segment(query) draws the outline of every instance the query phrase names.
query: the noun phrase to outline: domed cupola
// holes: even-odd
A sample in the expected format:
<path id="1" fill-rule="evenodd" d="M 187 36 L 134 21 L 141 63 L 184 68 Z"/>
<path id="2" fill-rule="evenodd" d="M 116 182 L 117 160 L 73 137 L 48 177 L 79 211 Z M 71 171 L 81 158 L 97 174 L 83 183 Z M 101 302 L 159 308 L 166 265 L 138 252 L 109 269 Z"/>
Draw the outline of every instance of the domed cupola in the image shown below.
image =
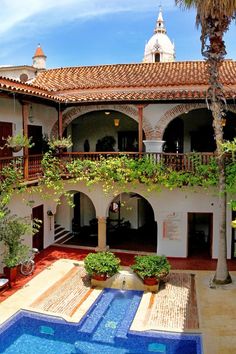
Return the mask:
<path id="1" fill-rule="evenodd" d="M 162 10 L 160 6 L 160 8 L 159 15 L 156 22 L 156 26 L 154 31 L 154 35 L 152 36 L 148 42 L 145 47 L 144 57 L 143 62 L 170 62 L 175 61 L 175 51 L 174 44 L 172 43 L 167 35 L 167 33 L 164 22 L 162 14 Z"/>

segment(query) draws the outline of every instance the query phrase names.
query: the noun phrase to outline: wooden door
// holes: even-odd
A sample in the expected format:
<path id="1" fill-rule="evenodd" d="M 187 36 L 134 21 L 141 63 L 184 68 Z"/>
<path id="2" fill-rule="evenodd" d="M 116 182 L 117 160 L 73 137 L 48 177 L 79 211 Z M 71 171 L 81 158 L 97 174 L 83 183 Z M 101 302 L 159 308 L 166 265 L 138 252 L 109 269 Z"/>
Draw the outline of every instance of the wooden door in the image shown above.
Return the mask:
<path id="1" fill-rule="evenodd" d="M 32 211 L 32 216 L 33 218 L 41 220 L 42 222 L 38 231 L 33 237 L 33 247 L 39 249 L 37 250 L 42 250 L 44 247 L 44 209 L 43 205 L 39 205 L 41 206 L 34 207 Z"/>
<path id="2" fill-rule="evenodd" d="M 0 147 L 2 147 L 4 146 L 6 142 L 6 138 L 9 136 L 12 136 L 12 123 L 2 122 L 0 122 Z M 11 157 L 12 155 L 12 150 L 8 148 L 5 147 L 4 149 L 0 149 L 0 157 Z"/>

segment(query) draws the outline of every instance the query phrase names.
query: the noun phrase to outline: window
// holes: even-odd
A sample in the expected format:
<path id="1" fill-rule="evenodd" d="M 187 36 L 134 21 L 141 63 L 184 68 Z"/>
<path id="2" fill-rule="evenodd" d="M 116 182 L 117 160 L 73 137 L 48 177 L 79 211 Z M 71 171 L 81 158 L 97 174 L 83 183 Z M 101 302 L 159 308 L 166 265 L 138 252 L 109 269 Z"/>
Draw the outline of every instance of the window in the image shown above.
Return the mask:
<path id="1" fill-rule="evenodd" d="M 155 53 L 155 62 L 160 62 L 160 53 Z"/>

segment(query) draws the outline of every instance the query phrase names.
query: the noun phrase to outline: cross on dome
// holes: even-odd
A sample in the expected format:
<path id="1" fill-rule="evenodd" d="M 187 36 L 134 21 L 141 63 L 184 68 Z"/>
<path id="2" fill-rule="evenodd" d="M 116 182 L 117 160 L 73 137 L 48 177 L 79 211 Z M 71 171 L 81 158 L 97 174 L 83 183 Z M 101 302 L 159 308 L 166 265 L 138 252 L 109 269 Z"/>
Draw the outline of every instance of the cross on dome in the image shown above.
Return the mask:
<path id="1" fill-rule="evenodd" d="M 143 62 L 170 62 L 175 61 L 175 50 L 174 45 L 171 41 L 167 35 L 167 31 L 166 30 L 162 12 L 162 8 L 160 5 L 158 17 L 156 22 L 156 26 L 154 30 L 154 34 L 149 40 L 145 46 L 145 49 Z"/>

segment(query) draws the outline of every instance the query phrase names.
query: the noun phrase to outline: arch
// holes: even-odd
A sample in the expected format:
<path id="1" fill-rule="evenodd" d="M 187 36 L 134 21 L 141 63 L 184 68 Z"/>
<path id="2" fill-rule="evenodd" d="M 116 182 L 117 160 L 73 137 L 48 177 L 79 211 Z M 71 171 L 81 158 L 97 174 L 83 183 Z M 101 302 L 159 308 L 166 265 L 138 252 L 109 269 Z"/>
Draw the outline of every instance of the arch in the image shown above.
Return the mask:
<path id="1" fill-rule="evenodd" d="M 109 110 L 117 111 L 127 115 L 128 116 L 133 119 L 138 123 L 138 109 L 133 105 L 93 105 L 89 106 L 82 106 L 74 107 L 66 111 L 63 115 L 63 132 L 67 126 L 76 118 L 83 115 L 94 111 Z M 143 115 L 143 130 L 147 139 L 149 139 L 149 133 L 152 129 L 147 119 Z M 53 127 L 51 131 L 51 136 L 57 136 L 58 130 L 58 122 L 56 122 Z"/>
<path id="2" fill-rule="evenodd" d="M 177 105 L 166 112 L 160 119 L 156 125 L 154 130 L 155 134 L 155 137 L 152 137 L 152 139 L 163 140 L 163 136 L 166 128 L 169 123 L 174 119 L 183 114 L 192 110 L 204 108 L 207 108 L 206 104 L 202 103 L 188 103 L 184 104 L 181 104 Z M 227 106 L 228 110 L 234 113 L 236 113 L 236 105 L 234 104 L 230 104 L 228 105 Z"/>
<path id="3" fill-rule="evenodd" d="M 157 252 L 157 224 L 155 215 L 155 211 L 149 200 L 147 198 L 136 192 L 124 192 L 118 194 L 110 200 L 109 207 L 107 211 L 107 243 L 111 249 L 122 249 L 135 251 L 152 252 Z"/>
<path id="4" fill-rule="evenodd" d="M 71 189 L 70 191 L 73 195 L 73 200 L 74 208 L 65 200 L 63 193 L 60 197 L 60 201 L 57 205 L 55 216 L 56 227 L 55 230 L 55 240 L 60 243 L 60 239 L 62 240 L 61 242 L 73 245 L 86 246 L 96 247 L 98 243 L 98 226 L 96 216 L 96 211 L 95 206 L 91 198 L 85 193 Z M 90 235 L 97 236 L 92 238 L 91 239 Z"/>

